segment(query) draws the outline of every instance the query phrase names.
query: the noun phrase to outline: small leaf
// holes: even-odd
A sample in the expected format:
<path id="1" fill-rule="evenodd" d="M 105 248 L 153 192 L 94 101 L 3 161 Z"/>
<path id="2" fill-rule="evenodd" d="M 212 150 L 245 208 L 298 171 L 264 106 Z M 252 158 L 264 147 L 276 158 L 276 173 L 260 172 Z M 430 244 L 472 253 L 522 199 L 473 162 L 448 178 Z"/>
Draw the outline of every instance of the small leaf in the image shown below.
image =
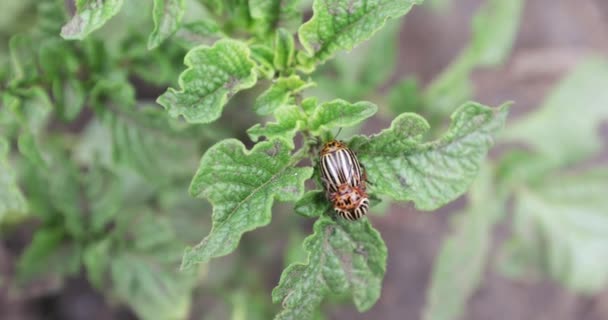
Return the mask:
<path id="1" fill-rule="evenodd" d="M 60 228 L 43 228 L 35 232 L 32 241 L 19 258 L 17 267 L 18 273 L 17 278 L 21 281 L 28 282 L 33 280 L 38 277 L 46 276 L 55 277 L 65 277 L 70 275 L 74 275 L 79 271 L 80 265 L 81 251 L 77 244 L 64 241 L 66 236 L 65 231 Z"/>
<path id="2" fill-rule="evenodd" d="M 570 164 L 597 153 L 602 148 L 602 141 L 598 131 L 599 126 L 608 118 L 608 92 L 606 88 L 608 84 L 608 62 L 604 59 L 592 59 L 581 64 L 556 87 L 545 101 L 542 106 L 520 120 L 507 127 L 501 137 L 505 141 L 518 141 L 528 144 L 543 157 L 547 165 L 559 166 Z"/>
<path id="3" fill-rule="evenodd" d="M 289 105 L 278 109 L 273 113 L 277 121 L 275 122 L 268 123 L 263 127 L 258 123 L 246 131 L 253 141 L 258 141 L 260 136 L 265 136 L 268 140 L 281 139 L 288 145 L 290 149 L 294 149 L 294 144 L 293 140 L 298 130 L 306 117 L 300 110 L 299 106 Z"/>
<path id="4" fill-rule="evenodd" d="M 47 165 L 46 161 L 41 151 L 36 137 L 30 132 L 24 131 L 19 136 L 17 141 L 18 145 L 19 152 L 24 156 L 24 158 L 30 161 L 34 164 L 41 167 L 46 167 Z"/>
<path id="5" fill-rule="evenodd" d="M 259 22 L 263 30 L 273 30 L 279 28 L 285 28 L 292 35 L 301 22 L 302 16 L 298 7 L 300 0 L 248 0 L 251 16 Z"/>
<path id="6" fill-rule="evenodd" d="M 359 43 L 369 38 L 384 25 L 387 20 L 405 15 L 414 5 L 420 3 L 420 0 L 385 0 L 373 1 L 365 0 L 361 1 L 315 0 L 313 4 L 313 17 L 299 28 L 298 34 L 301 42 L 306 52 L 318 61 L 323 62 L 331 57 L 339 50 L 350 50 Z"/>
<path id="7" fill-rule="evenodd" d="M 268 79 L 273 79 L 276 72 L 274 68 L 274 53 L 271 47 L 267 45 L 259 44 L 254 44 L 250 46 L 251 53 L 251 57 L 257 64 L 257 69 L 259 73 Z"/>
<path id="8" fill-rule="evenodd" d="M 325 131 L 338 127 L 345 127 L 352 126 L 371 116 L 376 112 L 377 108 L 374 104 L 365 101 L 351 104 L 343 100 L 338 99 L 317 106 L 310 116 L 304 113 L 305 109 L 293 105 L 284 107 L 279 109 L 274 112 L 277 122 L 268 123 L 264 128 L 257 124 L 248 130 L 251 139 L 255 141 L 261 136 L 265 136 L 269 139 L 275 139 L 280 138 L 288 144 L 290 148 L 294 147 L 293 139 L 296 133 L 299 129 L 306 128 L 310 130 L 313 134 L 318 135 Z M 310 99 L 307 104 L 314 102 Z"/>
<path id="9" fill-rule="evenodd" d="M 367 219 L 352 222 L 341 219 L 333 220 L 327 217 L 322 217 L 314 224 L 314 234 L 308 237 L 304 242 L 304 248 L 309 252 L 307 264 L 292 264 L 283 272 L 279 285 L 272 291 L 272 298 L 275 303 L 282 301 L 283 311 L 277 315 L 274 319 L 311 319 L 323 298 L 330 293 L 335 294 L 347 294 L 352 297 L 354 303 L 359 311 L 365 311 L 372 307 L 380 296 L 382 282 L 386 268 L 387 249 L 378 232 L 372 227 Z"/>
<path id="10" fill-rule="evenodd" d="M 98 290 L 103 290 L 108 285 L 107 281 L 106 272 L 109 266 L 112 257 L 110 253 L 111 238 L 107 238 L 96 243 L 89 245 L 83 253 L 83 264 L 86 269 L 86 275 L 89 282 Z"/>
<path id="11" fill-rule="evenodd" d="M 61 36 L 66 39 L 75 39 L 82 40 L 92 32 L 100 28 L 111 18 L 119 12 L 123 4 L 123 0 L 107 0 L 103 1 L 95 0 L 76 0 L 76 13 L 68 23 L 61 28 Z"/>
<path id="12" fill-rule="evenodd" d="M 224 12 L 230 4 L 229 5 L 226 1 L 220 0 L 201 0 L 197 1 L 199 2 L 211 13 L 218 16 L 223 14 Z"/>
<path id="13" fill-rule="evenodd" d="M 172 38 L 185 48 L 190 49 L 199 45 L 206 45 L 210 46 L 218 40 L 225 37 L 217 23 L 211 20 L 199 20 L 199 21 L 182 24 L 180 28 Z"/>
<path id="14" fill-rule="evenodd" d="M 57 104 L 61 111 L 61 116 L 67 121 L 74 121 L 81 111 L 85 104 L 87 96 L 84 85 L 80 80 L 73 78 L 68 79 L 64 79 L 64 83 L 59 82 L 58 92 L 54 95 L 57 102 Z"/>
<path id="15" fill-rule="evenodd" d="M 4 138 L 0 137 L 0 189 L 2 190 L 0 193 L 0 224 L 11 217 L 13 213 L 20 214 L 27 212 L 27 204 L 24 197 L 17 184 L 16 177 L 16 172 L 8 162 L 8 158 L 9 144 Z"/>
<path id="16" fill-rule="evenodd" d="M 523 0 L 502 1 L 500 0 L 491 0 L 476 13 L 472 23 L 472 40 L 470 50 L 474 52 L 475 59 L 479 65 L 486 66 L 491 66 L 500 64 L 507 58 L 510 53 L 516 37 L 519 28 L 520 18 L 524 2 Z"/>
<path id="17" fill-rule="evenodd" d="M 282 77 L 274 81 L 271 86 L 256 99 L 254 106 L 255 112 L 260 115 L 267 115 L 271 114 L 281 107 L 290 104 L 295 104 L 294 95 L 307 88 L 315 84 L 313 83 L 302 80 L 299 76 L 294 75 L 286 78 Z"/>
<path id="18" fill-rule="evenodd" d="M 212 47 L 203 46 L 195 48 L 188 53 L 185 58 L 185 64 L 189 67 L 179 76 L 180 91 L 171 88 L 158 98 L 157 102 L 165 107 L 174 118 L 182 114 L 189 123 L 209 123 L 219 118 L 223 108 L 230 97 L 240 90 L 252 87 L 257 82 L 257 77 L 254 71 L 254 62 L 249 58 L 250 52 L 246 45 L 238 41 L 225 39 L 219 41 Z"/>
<path id="19" fill-rule="evenodd" d="M 185 4 L 184 0 L 154 0 L 153 16 L 154 24 L 154 28 L 148 40 L 148 49 L 152 49 L 156 47 L 179 29 L 185 9 Z"/>
<path id="20" fill-rule="evenodd" d="M 294 208 L 295 212 L 303 216 L 312 218 L 320 216 L 327 212 L 330 208 L 330 203 L 327 199 L 325 195 L 322 191 L 309 191 L 300 199 L 296 203 Z"/>
<path id="21" fill-rule="evenodd" d="M 389 128 L 370 138 L 356 137 L 350 143 L 351 148 L 357 152 L 361 163 L 366 167 L 368 177 L 371 182 L 370 189 L 374 192 L 387 195 L 396 200 L 412 200 L 420 210 L 433 210 L 453 200 L 465 192 L 479 171 L 479 167 L 485 158 L 488 151 L 494 142 L 494 136 L 504 125 L 508 109 L 506 105 L 496 109 L 470 102 L 460 107 L 452 116 L 452 123 L 449 130 L 441 139 L 421 144 L 422 135 L 429 129 L 427 122 L 418 115 L 405 113 L 397 117 Z"/>
<path id="22" fill-rule="evenodd" d="M 608 243 L 606 239 L 608 224 L 608 169 L 604 167 L 592 168 L 578 174 L 567 173 L 551 175 L 540 184 L 519 189 L 515 196 L 515 215 L 513 223 L 514 235 L 505 248 L 506 252 L 502 268 L 508 275 L 520 277 L 540 272 L 548 274 L 551 278 L 578 292 L 590 294 L 599 292 L 604 289 L 608 283 L 608 270 L 602 262 L 608 260 Z"/>
<path id="23" fill-rule="evenodd" d="M 314 135 L 318 135 L 327 130 L 340 127 L 349 127 L 357 124 L 375 114 L 377 110 L 377 106 L 372 103 L 365 101 L 363 101 L 352 104 L 346 101 L 339 99 L 321 104 L 317 107 L 309 120 L 308 127 Z"/>
<path id="24" fill-rule="evenodd" d="M 274 67 L 279 71 L 284 71 L 289 69 L 292 65 L 294 57 L 295 47 L 293 35 L 284 29 L 278 29 L 275 36 L 274 47 L 275 47 L 274 62 Z"/>
<path id="25" fill-rule="evenodd" d="M 279 141 L 258 143 L 251 151 L 246 151 L 242 143 L 237 140 L 231 139 L 220 142 L 208 150 L 202 158 L 200 166 L 190 185 L 190 193 L 194 196 L 208 198 L 214 207 L 212 216 L 213 227 L 210 233 L 200 244 L 185 251 L 181 269 L 191 268 L 194 264 L 205 262 L 214 257 L 226 255 L 235 249 L 243 233 L 268 224 L 271 218 L 271 207 L 274 199 L 281 201 L 293 201 L 301 197 L 304 188 L 303 183 L 312 173 L 312 168 L 296 168 L 291 161 L 288 148 Z"/>
<path id="26" fill-rule="evenodd" d="M 11 61 L 11 84 L 17 86 L 22 83 L 26 83 L 35 80 L 38 76 L 38 68 L 36 64 L 36 58 L 33 40 L 29 36 L 17 34 L 11 37 L 9 41 L 9 46 Z"/>

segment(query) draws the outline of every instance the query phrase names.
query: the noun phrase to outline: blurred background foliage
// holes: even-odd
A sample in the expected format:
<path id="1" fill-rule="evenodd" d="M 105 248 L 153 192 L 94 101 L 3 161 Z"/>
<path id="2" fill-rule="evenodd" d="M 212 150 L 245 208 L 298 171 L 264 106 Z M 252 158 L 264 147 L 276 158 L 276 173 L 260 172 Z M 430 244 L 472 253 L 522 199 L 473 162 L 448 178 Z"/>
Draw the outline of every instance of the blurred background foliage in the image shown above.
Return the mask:
<path id="1" fill-rule="evenodd" d="M 301 242 L 312 226 L 286 206 L 275 206 L 275 225 L 246 235 L 236 253 L 191 272 L 177 272 L 184 246 L 197 242 L 210 228 L 210 204 L 187 196 L 187 186 L 205 149 L 222 138 L 233 137 L 249 142 L 245 132 L 254 122 L 253 101 L 260 89 L 237 94 L 222 119 L 209 125 L 186 125 L 170 117 L 153 102 L 169 86 L 176 86 L 186 51 L 197 43 L 212 43 L 220 32 L 205 19 L 214 15 L 214 1 L 188 1 L 184 27 L 154 50 L 148 50 L 148 36 L 153 28 L 151 2 L 126 0 L 121 11 L 104 27 L 80 41 L 64 41 L 58 33 L 69 19 L 70 1 L 29 1 L 6 1 L 0 5 L 0 77 L 1 85 L 0 125 L 0 318 L 12 319 L 270 319 L 279 307 L 271 304 L 270 293 L 285 265 L 306 257 Z M 369 41 L 321 66 L 312 76 L 317 85 L 305 92 L 322 100 L 341 98 L 351 101 L 366 99 L 381 105 L 378 118 L 358 129 L 374 133 L 401 112 L 418 112 L 430 121 L 433 136 L 445 129 L 453 107 L 473 98 L 490 103 L 513 99 L 512 117 L 497 142 L 498 146 L 466 197 L 435 213 L 423 213 L 385 201 L 374 208 L 371 220 L 385 237 L 389 250 L 388 273 L 381 300 L 367 315 L 344 308 L 328 307 L 345 301 L 345 297 L 332 297 L 319 313 L 317 319 L 419 318 L 428 319 L 530 319 L 553 314 L 555 319 L 606 319 L 608 315 L 608 197 L 608 173 L 605 124 L 608 117 L 608 14 L 602 1 L 585 0 L 576 22 L 595 17 L 577 30 L 574 23 L 560 27 L 562 40 L 539 41 L 524 34 L 537 23 L 550 29 L 569 13 L 567 3 L 541 13 L 552 1 L 497 0 L 469 1 L 430 0 L 403 19 L 391 21 Z M 225 29 L 237 32 L 246 26 L 248 13 L 236 10 L 225 16 Z M 535 83 L 550 82 L 540 90 L 531 85 L 532 100 L 519 92 L 530 76 Z M 508 295 L 537 296 L 552 298 L 537 307 Z M 599 36 L 577 38 L 579 30 L 598 32 Z M 301 1 L 300 6 L 309 17 L 312 1 Z M 431 72 L 411 64 L 423 61 Z M 523 290 L 503 289 L 514 282 Z M 450 30 L 453 23 L 467 35 Z M 427 51 L 448 47 L 447 53 Z M 538 16 L 545 18 L 542 22 L 528 22 Z M 544 310 L 561 304 L 554 312 Z"/>

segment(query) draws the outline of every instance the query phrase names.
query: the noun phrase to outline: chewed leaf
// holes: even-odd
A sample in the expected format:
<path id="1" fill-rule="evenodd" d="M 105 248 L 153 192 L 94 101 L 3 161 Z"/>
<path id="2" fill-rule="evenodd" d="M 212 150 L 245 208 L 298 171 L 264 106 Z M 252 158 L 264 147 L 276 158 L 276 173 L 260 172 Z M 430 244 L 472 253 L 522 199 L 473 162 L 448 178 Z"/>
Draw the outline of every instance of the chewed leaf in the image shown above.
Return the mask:
<path id="1" fill-rule="evenodd" d="M 258 143 L 251 151 L 247 151 L 241 141 L 230 139 L 219 142 L 208 150 L 202 158 L 199 168 L 190 185 L 190 193 L 194 196 L 207 198 L 214 206 L 212 218 L 213 226 L 209 235 L 200 244 L 186 250 L 182 263 L 182 268 L 189 268 L 195 264 L 205 262 L 214 257 L 226 255 L 235 249 L 243 233 L 268 224 L 271 218 L 271 207 L 275 199 L 281 201 L 296 201 L 304 192 L 304 182 L 312 173 L 312 168 L 295 168 L 287 147 L 280 141 Z"/>
<path id="2" fill-rule="evenodd" d="M 282 302 L 283 309 L 274 319 L 311 319 L 323 298 L 329 293 L 338 294 L 346 294 L 351 296 L 358 310 L 365 311 L 375 304 L 380 295 L 381 286 L 386 268 L 387 249 L 379 234 L 366 219 L 352 222 L 341 219 L 335 221 L 328 217 L 322 217 L 314 224 L 314 234 L 308 237 L 304 242 L 304 247 L 309 252 L 307 264 L 292 264 L 283 272 L 279 285 L 271 292 L 274 303 Z"/>
<path id="3" fill-rule="evenodd" d="M 421 142 L 422 136 L 429 128 L 428 123 L 418 115 L 406 113 L 397 117 L 389 128 L 370 138 L 356 137 L 351 141 L 351 148 L 357 152 L 360 160 L 367 170 L 368 177 L 372 183 L 369 187 L 372 191 L 387 195 L 397 200 L 412 200 L 420 210 L 432 210 L 445 204 L 464 193 L 475 177 L 489 149 L 493 145 L 495 133 L 503 127 L 508 109 L 506 105 L 496 109 L 469 102 L 460 107 L 452 116 L 452 123 L 448 132 L 438 140 L 425 143 Z"/>
<path id="4" fill-rule="evenodd" d="M 423 2 L 419 0 L 384 0 L 372 1 L 368 0 L 354 1 L 330 0 L 315 0 L 313 6 L 313 17 L 299 28 L 298 34 L 301 42 L 306 51 L 318 61 L 323 62 L 331 57 L 339 50 L 349 50 L 370 37 L 383 26 L 388 19 L 400 17 L 408 12 L 413 5 Z"/>
<path id="5" fill-rule="evenodd" d="M 154 28 L 148 40 L 148 50 L 156 47 L 179 29 L 183 15 L 185 10 L 184 5 L 185 4 L 184 0 L 154 0 L 153 18 L 154 20 Z"/>
<path id="6" fill-rule="evenodd" d="M 176 117 L 181 115 L 190 123 L 209 123 L 219 118 L 223 108 L 230 97 L 240 90 L 252 87 L 257 82 L 257 76 L 254 70 L 254 62 L 249 58 L 250 52 L 246 45 L 235 40 L 221 39 L 212 47 L 203 46 L 192 49 L 185 57 L 185 64 L 189 67 L 180 75 L 179 82 L 181 89 L 177 90 L 171 88 L 158 98 L 157 102 L 165 107 L 171 116 Z"/>
<path id="7" fill-rule="evenodd" d="M 84 39 L 87 35 L 103 26 L 107 21 L 119 12 L 123 4 L 123 0 L 107 0 L 103 1 L 95 0 L 76 0 L 76 13 L 68 23 L 61 28 L 61 36 L 66 39 L 76 39 L 80 40 Z"/>

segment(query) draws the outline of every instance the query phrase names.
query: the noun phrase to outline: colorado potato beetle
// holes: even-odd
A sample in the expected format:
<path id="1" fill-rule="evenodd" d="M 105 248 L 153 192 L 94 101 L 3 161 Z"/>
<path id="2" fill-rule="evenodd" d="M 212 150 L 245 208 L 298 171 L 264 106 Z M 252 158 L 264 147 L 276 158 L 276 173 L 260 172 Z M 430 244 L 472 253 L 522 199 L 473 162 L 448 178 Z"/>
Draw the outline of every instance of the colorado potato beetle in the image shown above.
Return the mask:
<path id="1" fill-rule="evenodd" d="M 321 179 L 323 181 L 327 198 L 331 202 L 336 213 L 342 217 L 349 220 L 356 220 L 367 214 L 369 204 L 369 200 L 367 195 L 365 182 L 366 178 L 365 174 L 354 152 L 347 147 L 343 141 L 333 140 L 326 143 L 320 152 L 320 157 Z"/>

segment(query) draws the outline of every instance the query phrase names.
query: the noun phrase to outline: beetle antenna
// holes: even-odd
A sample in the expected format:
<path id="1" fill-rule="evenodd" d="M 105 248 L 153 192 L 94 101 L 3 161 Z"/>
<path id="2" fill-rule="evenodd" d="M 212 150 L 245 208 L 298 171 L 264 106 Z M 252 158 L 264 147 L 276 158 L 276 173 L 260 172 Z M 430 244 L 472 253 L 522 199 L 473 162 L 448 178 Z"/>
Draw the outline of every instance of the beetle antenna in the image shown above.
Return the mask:
<path id="1" fill-rule="evenodd" d="M 338 136 L 341 132 L 342 131 L 342 127 L 340 127 L 338 131 L 334 137 L 334 140 L 336 140 Z"/>

